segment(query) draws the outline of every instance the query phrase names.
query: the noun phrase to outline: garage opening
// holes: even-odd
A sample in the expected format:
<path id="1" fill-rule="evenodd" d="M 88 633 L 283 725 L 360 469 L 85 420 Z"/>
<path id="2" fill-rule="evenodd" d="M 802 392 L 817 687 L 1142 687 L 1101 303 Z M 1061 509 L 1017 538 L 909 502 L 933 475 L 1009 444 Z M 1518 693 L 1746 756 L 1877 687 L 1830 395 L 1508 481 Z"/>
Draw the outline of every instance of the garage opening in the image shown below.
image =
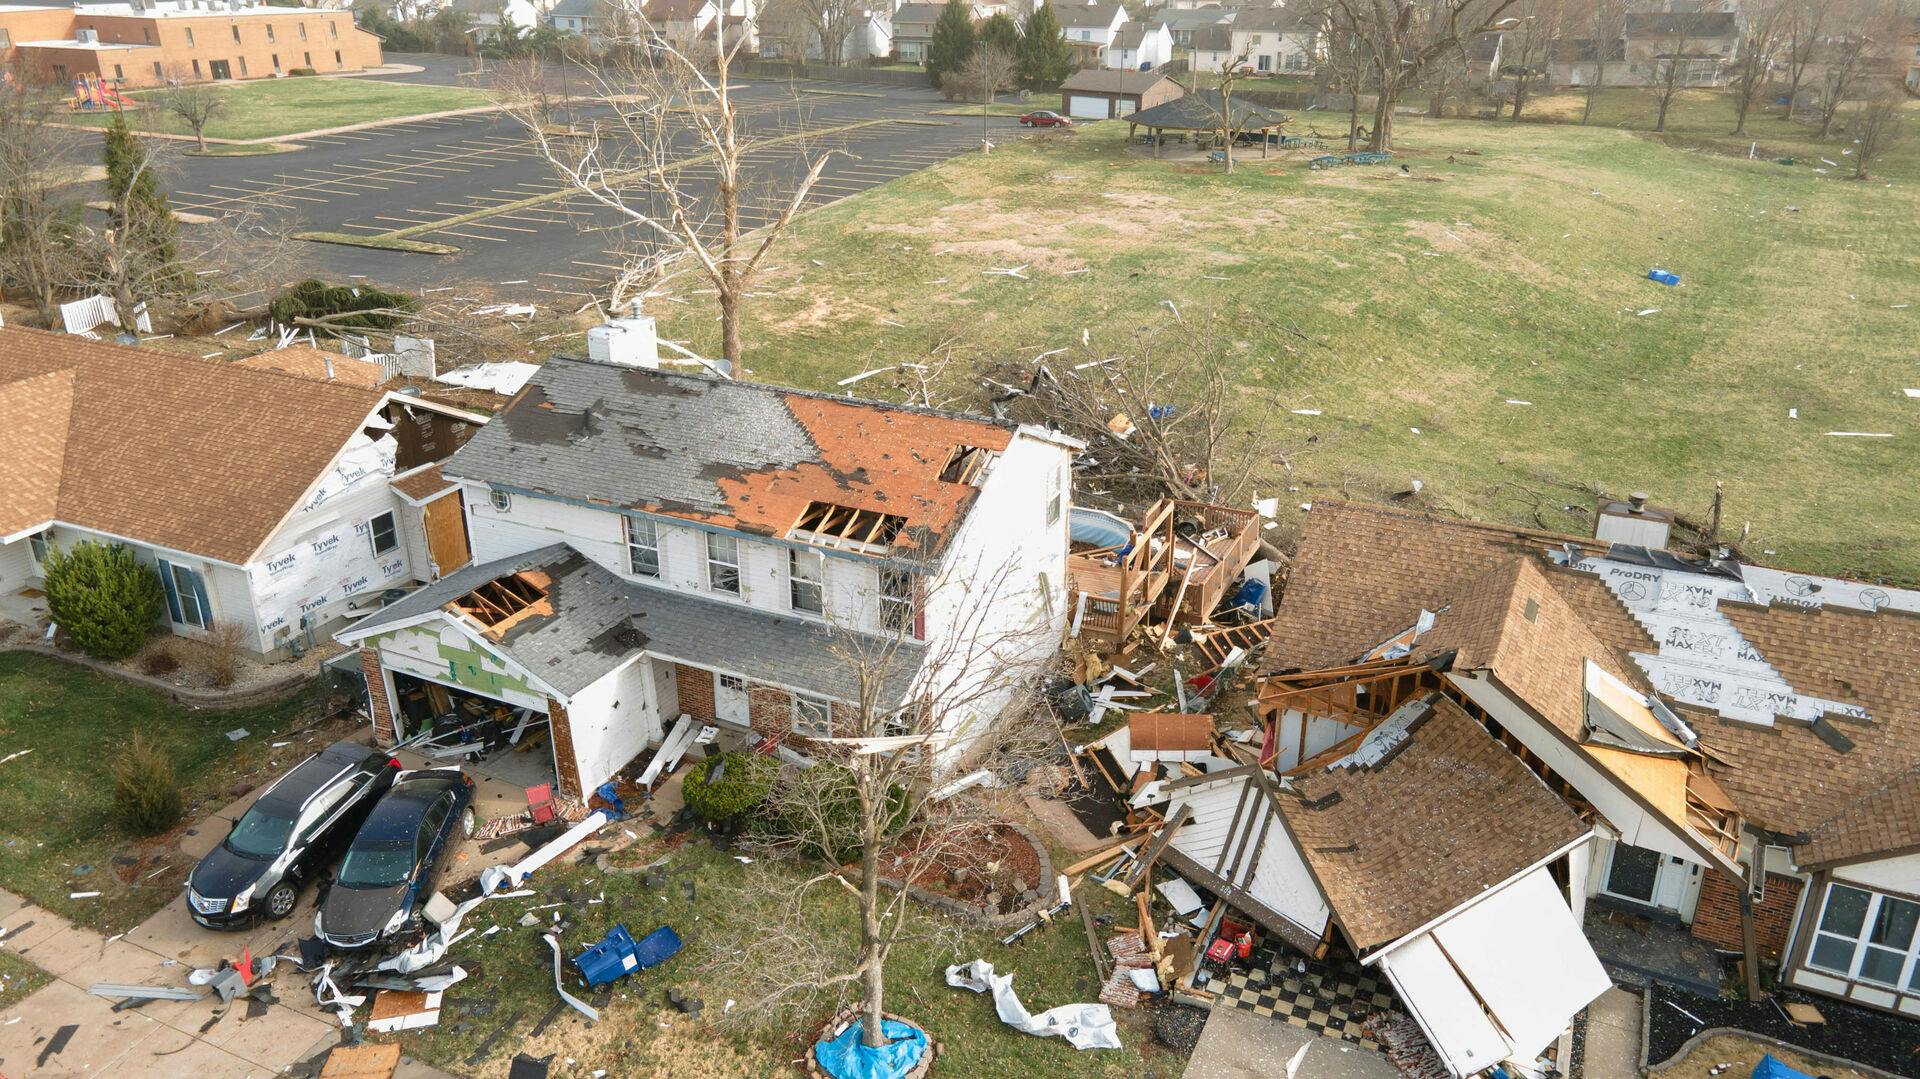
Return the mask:
<path id="1" fill-rule="evenodd" d="M 401 744 L 427 758 L 434 765 L 461 764 L 501 780 L 527 786 L 554 782 L 555 769 L 547 714 L 469 691 L 399 672 L 392 672 L 396 733 Z"/>

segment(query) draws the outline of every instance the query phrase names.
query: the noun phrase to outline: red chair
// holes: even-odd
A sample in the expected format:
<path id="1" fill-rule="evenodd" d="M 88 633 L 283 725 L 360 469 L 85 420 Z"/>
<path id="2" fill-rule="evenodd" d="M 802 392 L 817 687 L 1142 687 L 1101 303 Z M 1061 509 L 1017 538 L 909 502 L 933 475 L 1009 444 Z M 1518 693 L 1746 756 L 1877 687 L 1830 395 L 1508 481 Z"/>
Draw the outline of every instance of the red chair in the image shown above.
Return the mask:
<path id="1" fill-rule="evenodd" d="M 527 798 L 531 820 L 535 825 L 549 823 L 556 819 L 557 814 L 553 802 L 551 784 L 543 784 L 526 788 L 525 793 Z"/>

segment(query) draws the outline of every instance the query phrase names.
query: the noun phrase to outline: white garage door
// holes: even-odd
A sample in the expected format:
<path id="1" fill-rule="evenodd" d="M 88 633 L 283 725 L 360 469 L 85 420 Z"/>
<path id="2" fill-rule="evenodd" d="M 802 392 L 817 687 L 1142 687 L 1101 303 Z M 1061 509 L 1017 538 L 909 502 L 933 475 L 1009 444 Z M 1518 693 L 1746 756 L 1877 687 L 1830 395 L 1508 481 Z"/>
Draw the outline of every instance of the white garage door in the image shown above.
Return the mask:
<path id="1" fill-rule="evenodd" d="M 1612 984 L 1545 868 L 1531 873 L 1383 957 L 1382 966 L 1429 1039 L 1456 1075 L 1471 1075 L 1506 1057 L 1530 1062 L 1556 1038 L 1578 1013 Z"/>
<path id="2" fill-rule="evenodd" d="M 1070 116 L 1076 118 L 1105 119 L 1109 117 L 1109 101 L 1103 97 L 1080 95 L 1075 94 L 1068 97 L 1068 111 Z"/>

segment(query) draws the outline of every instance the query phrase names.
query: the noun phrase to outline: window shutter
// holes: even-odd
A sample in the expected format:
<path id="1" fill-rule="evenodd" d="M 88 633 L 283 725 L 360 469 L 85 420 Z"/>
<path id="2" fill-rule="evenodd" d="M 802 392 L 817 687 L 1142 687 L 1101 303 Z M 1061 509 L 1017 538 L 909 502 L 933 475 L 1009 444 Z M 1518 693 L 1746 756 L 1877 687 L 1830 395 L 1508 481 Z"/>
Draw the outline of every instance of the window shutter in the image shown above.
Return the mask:
<path id="1" fill-rule="evenodd" d="M 178 595 L 175 586 L 171 563 L 163 559 L 157 562 L 164 589 L 171 621 L 176 624 L 183 624 L 183 617 Z"/>

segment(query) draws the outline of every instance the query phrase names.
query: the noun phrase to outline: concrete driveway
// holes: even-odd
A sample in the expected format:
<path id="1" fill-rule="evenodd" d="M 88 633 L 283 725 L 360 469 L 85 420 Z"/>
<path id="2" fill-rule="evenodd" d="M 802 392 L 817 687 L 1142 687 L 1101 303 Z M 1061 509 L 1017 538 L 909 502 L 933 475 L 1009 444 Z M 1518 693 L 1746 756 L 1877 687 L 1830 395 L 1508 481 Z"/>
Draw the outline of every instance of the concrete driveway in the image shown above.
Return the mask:
<path id="1" fill-rule="evenodd" d="M 1213 1009 L 1182 1079 L 1277 1079 L 1286 1075 L 1287 1065 L 1304 1045 L 1307 1051 L 1296 1074 L 1301 1079 L 1398 1079 L 1398 1073 L 1383 1054 L 1236 1008 L 1221 1006 Z"/>

